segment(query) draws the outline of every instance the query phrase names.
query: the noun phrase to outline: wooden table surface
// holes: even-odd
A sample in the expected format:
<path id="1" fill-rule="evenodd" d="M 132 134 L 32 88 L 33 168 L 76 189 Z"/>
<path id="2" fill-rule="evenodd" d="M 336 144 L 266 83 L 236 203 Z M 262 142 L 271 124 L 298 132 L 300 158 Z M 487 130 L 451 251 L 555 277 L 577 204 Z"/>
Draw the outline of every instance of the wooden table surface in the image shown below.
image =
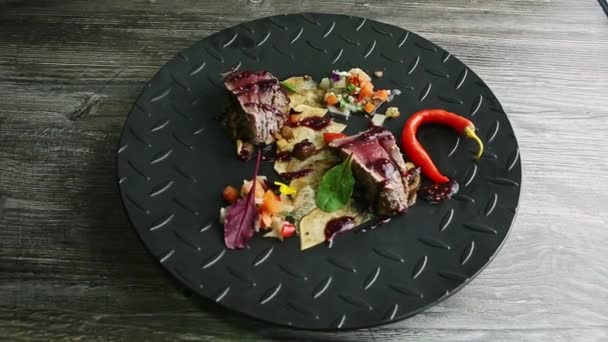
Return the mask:
<path id="1" fill-rule="evenodd" d="M 608 66 L 608 18 L 596 0 L 526 0 L 368 1 L 274 1 L 270 0 L 176 1 L 161 0 L 137 1 L 101 0 L 40 1 L 0 0 L 0 341 L 126 340 L 165 341 L 274 340 L 418 341 L 437 340 L 474 341 L 608 341 Z M 278 328 L 245 318 L 193 297 L 172 280 L 146 252 L 123 212 L 115 179 L 115 149 L 128 110 L 147 80 L 177 52 L 216 31 L 247 20 L 280 13 L 303 11 L 345 13 L 373 18 L 415 31 L 455 54 L 484 79 L 500 99 L 513 124 L 520 143 L 524 173 L 523 190 L 516 225 L 499 255 L 479 277 L 451 298 L 410 319 L 382 327 L 337 333 L 315 333 Z"/>

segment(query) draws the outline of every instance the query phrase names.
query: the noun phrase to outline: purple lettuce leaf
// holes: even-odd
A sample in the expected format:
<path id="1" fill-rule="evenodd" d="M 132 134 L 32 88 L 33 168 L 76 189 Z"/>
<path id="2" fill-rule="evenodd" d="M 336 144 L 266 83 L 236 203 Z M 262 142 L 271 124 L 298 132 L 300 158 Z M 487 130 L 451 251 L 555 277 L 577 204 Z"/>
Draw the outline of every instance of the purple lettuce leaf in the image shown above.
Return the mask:
<path id="1" fill-rule="evenodd" d="M 258 213 L 255 202 L 255 191 L 260 162 L 261 154 L 258 150 L 254 174 L 252 179 L 254 181 L 251 188 L 245 197 L 239 199 L 227 209 L 224 225 L 224 235 L 225 245 L 230 249 L 241 249 L 246 247 L 248 242 L 254 234 L 255 228 L 255 222 L 258 217 Z"/>

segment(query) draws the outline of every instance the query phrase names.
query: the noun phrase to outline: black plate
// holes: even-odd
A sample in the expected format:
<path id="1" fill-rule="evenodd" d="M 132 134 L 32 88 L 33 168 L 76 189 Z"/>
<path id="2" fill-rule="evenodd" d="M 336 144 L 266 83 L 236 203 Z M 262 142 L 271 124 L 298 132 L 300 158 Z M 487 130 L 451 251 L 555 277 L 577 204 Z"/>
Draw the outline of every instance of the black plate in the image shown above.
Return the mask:
<path id="1" fill-rule="evenodd" d="M 118 174 L 122 198 L 131 220 L 148 249 L 171 274 L 197 293 L 236 311 L 272 323 L 307 329 L 346 329 L 374 326 L 405 318 L 441 301 L 462 287 L 490 262 L 506 238 L 516 211 L 520 191 L 521 169 L 518 147 L 512 128 L 500 104 L 487 86 L 466 66 L 441 48 L 411 32 L 375 21 L 338 15 L 300 14 L 266 18 L 242 24 L 216 33 L 180 53 L 163 67 L 144 89 L 128 116 L 118 152 Z M 351 232 L 339 236 L 331 248 L 323 244 L 301 253 L 297 237 L 284 242 L 255 236 L 246 250 L 232 251 L 224 248 L 222 227 L 218 222 L 222 188 L 229 184 L 238 185 L 252 174 L 253 162 L 243 163 L 236 158 L 234 145 L 217 120 L 225 104 L 226 97 L 219 74 L 234 68 L 268 70 L 280 78 L 308 74 L 319 80 L 333 69 L 346 70 L 356 65 L 370 72 L 384 69 L 384 76 L 375 82 L 379 88 L 400 88 L 404 93 L 393 102 L 404 113 L 399 119 L 388 122 L 387 127 L 397 134 L 408 116 L 422 108 L 444 108 L 472 118 L 488 150 L 477 163 L 472 159 L 475 143 L 457 137 L 449 128 L 424 127 L 419 136 L 443 172 L 461 182 L 461 192 L 452 199 L 438 205 L 420 201 L 405 215 L 369 232 Z M 350 120 L 348 132 L 356 132 L 366 127 L 367 119 L 356 117 Z M 266 163 L 260 173 L 273 176 L 272 165 Z"/>

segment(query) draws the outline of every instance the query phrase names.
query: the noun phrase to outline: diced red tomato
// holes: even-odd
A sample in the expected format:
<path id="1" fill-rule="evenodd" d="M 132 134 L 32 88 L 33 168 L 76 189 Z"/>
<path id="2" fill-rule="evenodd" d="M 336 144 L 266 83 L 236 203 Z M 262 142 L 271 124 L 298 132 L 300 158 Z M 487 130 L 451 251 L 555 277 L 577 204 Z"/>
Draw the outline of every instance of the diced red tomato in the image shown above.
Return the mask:
<path id="1" fill-rule="evenodd" d="M 324 133 L 323 135 L 325 143 L 328 144 L 334 140 L 342 138 L 347 137 L 347 135 L 342 133 Z"/>
<path id="2" fill-rule="evenodd" d="M 281 229 L 281 235 L 283 238 L 287 238 L 292 236 L 295 234 L 296 230 L 296 226 L 290 223 L 284 223 Z"/>

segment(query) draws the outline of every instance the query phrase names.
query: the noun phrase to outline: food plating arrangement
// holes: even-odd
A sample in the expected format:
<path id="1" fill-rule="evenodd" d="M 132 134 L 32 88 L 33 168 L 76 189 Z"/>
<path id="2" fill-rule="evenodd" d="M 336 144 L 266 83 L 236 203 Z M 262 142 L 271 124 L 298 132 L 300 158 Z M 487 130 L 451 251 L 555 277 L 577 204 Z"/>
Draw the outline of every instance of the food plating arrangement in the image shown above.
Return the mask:
<path id="1" fill-rule="evenodd" d="M 231 249 L 243 249 L 256 232 L 261 232 L 267 237 L 282 240 L 298 236 L 300 240 L 300 249 L 304 250 L 327 241 L 331 243 L 336 235 L 350 230 L 376 227 L 394 216 L 406 213 L 419 197 L 426 201 L 437 202 L 449 198 L 458 191 L 458 183 L 442 174 L 417 138 L 417 130 L 423 124 L 438 124 L 450 127 L 458 134 L 474 140 L 478 145 L 477 159 L 483 155 L 483 145 L 472 122 L 457 114 L 440 109 L 424 109 L 412 114 L 402 127 L 401 150 L 394 135 L 383 127 L 384 122 L 401 116 L 398 107 L 387 107 L 382 114 L 381 109 L 401 94 L 399 90 L 375 89 L 371 75 L 357 67 L 347 71 L 332 71 L 329 76 L 317 82 L 308 76 L 296 76 L 280 81 L 268 71 L 236 71 L 225 75 L 224 85 L 231 99 L 222 122 L 236 142 L 236 156 L 244 161 L 255 161 L 253 176 L 238 186 L 227 185 L 222 193 L 227 207 L 220 208 L 220 220 L 224 226 L 224 238 L 226 246 Z M 353 135 L 343 134 L 351 115 L 363 115 L 369 117 L 369 129 Z M 261 162 L 272 162 L 280 181 L 269 182 L 267 175 L 258 175 Z M 372 76 L 379 78 L 383 76 L 383 71 L 375 71 Z"/>

